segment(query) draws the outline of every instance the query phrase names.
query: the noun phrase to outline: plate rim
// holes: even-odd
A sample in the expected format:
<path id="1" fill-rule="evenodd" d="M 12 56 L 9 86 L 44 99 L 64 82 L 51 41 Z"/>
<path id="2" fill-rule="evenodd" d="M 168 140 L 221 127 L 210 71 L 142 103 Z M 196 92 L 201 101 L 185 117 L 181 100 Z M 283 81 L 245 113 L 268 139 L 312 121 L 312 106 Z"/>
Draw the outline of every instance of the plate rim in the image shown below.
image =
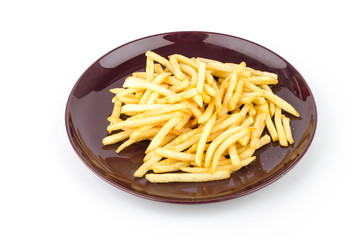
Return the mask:
<path id="1" fill-rule="evenodd" d="M 304 78 L 294 66 L 278 54 L 268 48 L 247 39 L 246 39 L 232 35 L 222 33 L 206 31 L 173 31 L 171 32 L 167 32 L 150 35 L 133 40 L 123 44 L 111 50 L 104 54 L 92 63 L 80 76 L 72 88 L 67 99 L 65 110 L 65 125 L 68 139 L 73 149 L 85 165 L 94 173 L 103 180 L 119 189 L 135 196 L 154 201 L 166 203 L 183 204 L 199 204 L 219 202 L 225 201 L 241 197 L 257 191 L 273 183 L 288 173 L 291 169 L 295 167 L 304 156 L 312 143 L 317 129 L 318 115 L 317 105 L 313 94 L 307 82 Z M 274 54 L 287 63 L 288 66 L 292 68 L 292 70 L 299 74 L 303 79 L 309 92 L 311 93 L 310 97 L 312 97 L 315 111 L 315 116 L 311 138 L 301 154 L 297 158 L 297 159 L 279 174 L 255 187 L 241 192 L 224 196 L 208 199 L 200 199 L 202 200 L 194 199 L 187 200 L 163 198 L 163 197 L 145 194 L 129 189 L 121 185 L 118 185 L 109 179 L 105 177 L 90 165 L 83 157 L 76 147 L 73 140 L 72 140 L 68 118 L 70 114 L 70 104 L 71 100 L 74 95 L 74 92 L 81 80 L 88 71 L 103 58 L 107 55 L 123 47 L 138 41 L 159 36 L 170 34 L 177 34 L 179 33 L 186 33 L 193 34 L 198 33 L 209 34 L 229 37 L 248 42 L 258 46 Z"/>

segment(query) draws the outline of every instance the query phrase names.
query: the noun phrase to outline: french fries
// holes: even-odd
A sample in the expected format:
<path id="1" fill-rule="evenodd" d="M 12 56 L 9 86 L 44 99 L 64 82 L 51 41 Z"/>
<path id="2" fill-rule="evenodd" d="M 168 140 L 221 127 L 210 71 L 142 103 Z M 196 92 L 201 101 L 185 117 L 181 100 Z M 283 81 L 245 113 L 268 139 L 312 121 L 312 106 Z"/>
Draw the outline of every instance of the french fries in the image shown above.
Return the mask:
<path id="1" fill-rule="evenodd" d="M 111 114 L 107 119 L 110 123 L 107 129 L 109 135 L 102 140 L 104 146 L 121 142 L 116 151 L 118 153 L 134 143 L 145 140 L 151 141 L 145 152 L 144 162 L 134 173 L 134 177 L 144 177 L 152 183 L 185 182 L 199 182 L 220 180 L 229 178 L 233 172 L 237 171 L 253 162 L 256 158 L 253 154 L 258 149 L 269 143 L 278 141 L 280 145 L 286 147 L 294 142 L 289 114 L 299 117 L 299 113 L 287 102 L 273 93 L 269 86 L 279 83 L 277 74 L 257 70 L 247 67 L 245 61 L 239 64 L 231 63 L 223 63 L 215 60 L 198 57 L 191 58 L 178 54 L 174 54 L 166 58 L 151 51 L 146 51 L 146 72 L 135 72 L 125 80 L 122 88 L 116 88 L 109 90 L 116 95 L 112 100 L 114 106 Z M 264 134 L 265 130 L 269 133 Z"/>

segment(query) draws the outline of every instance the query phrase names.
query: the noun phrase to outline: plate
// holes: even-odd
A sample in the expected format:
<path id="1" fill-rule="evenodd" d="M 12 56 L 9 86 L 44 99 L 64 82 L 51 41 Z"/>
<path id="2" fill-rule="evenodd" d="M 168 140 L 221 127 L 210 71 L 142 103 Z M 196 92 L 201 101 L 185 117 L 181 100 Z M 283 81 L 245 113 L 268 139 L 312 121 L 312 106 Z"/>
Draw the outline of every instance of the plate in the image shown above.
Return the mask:
<path id="1" fill-rule="evenodd" d="M 95 173 L 103 179 L 118 188 L 135 195 L 152 200 L 175 203 L 206 203 L 226 200 L 242 196 L 256 191 L 270 184 L 284 175 L 301 160 L 311 143 L 316 129 L 317 119 L 316 105 L 311 91 L 303 77 L 291 64 L 275 53 L 260 45 L 244 39 L 224 34 L 208 32 L 171 32 L 145 37 L 125 44 L 111 51 L 100 58 L 86 70 L 76 83 L 70 94 L 66 107 L 65 116 L 66 129 L 70 141 L 74 149 L 84 163 Z M 145 150 L 148 143 L 144 141 L 129 147 L 118 154 L 114 152 L 118 145 L 102 146 L 102 140 L 107 134 L 106 128 L 108 124 L 107 117 L 111 114 L 113 106 L 111 102 L 113 95 L 108 89 L 122 86 L 125 78 L 135 71 L 144 71 L 147 50 L 151 50 L 163 56 L 179 53 L 189 57 L 202 57 L 214 59 L 224 62 L 239 63 L 244 60 L 248 66 L 256 69 L 279 74 L 279 84 L 273 87 L 273 91 L 293 105 L 300 114 L 300 119 L 289 115 L 295 143 L 288 147 L 280 147 L 278 143 L 271 143 L 256 151 L 256 160 L 248 166 L 232 174 L 231 179 L 202 183 L 177 183 L 157 184 L 148 182 L 145 178 L 134 178 L 133 173 L 142 164 Z"/>

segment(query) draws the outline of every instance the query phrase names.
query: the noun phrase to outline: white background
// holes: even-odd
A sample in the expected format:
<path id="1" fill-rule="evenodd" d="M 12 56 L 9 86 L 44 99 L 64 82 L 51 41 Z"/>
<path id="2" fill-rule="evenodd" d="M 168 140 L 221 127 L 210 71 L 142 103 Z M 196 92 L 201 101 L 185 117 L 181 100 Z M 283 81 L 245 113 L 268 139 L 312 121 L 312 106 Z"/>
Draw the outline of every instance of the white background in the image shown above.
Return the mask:
<path id="1" fill-rule="evenodd" d="M 340 239 L 361 239 L 361 173 L 362 161 L 361 152 L 362 134 L 360 120 L 362 87 L 361 8 L 356 1 L 241 1 L 119 1 L 1 1 L 0 10 L 1 135 L 0 210 L 0 239 L 225 239 L 325 239 L 333 237 Z M 307 81 L 315 97 L 319 115 L 317 131 L 311 147 L 300 163 L 281 179 L 262 190 L 241 198 L 213 204 L 199 205 L 180 205 L 160 203 L 139 198 L 124 192 L 103 181 L 86 167 L 74 152 L 66 136 L 64 117 L 65 105 L 69 94 L 78 77 L 99 57 L 116 47 L 134 39 L 158 33 L 181 30 L 197 30 L 219 32 L 245 38 L 263 45 L 281 55 L 299 70 Z"/>

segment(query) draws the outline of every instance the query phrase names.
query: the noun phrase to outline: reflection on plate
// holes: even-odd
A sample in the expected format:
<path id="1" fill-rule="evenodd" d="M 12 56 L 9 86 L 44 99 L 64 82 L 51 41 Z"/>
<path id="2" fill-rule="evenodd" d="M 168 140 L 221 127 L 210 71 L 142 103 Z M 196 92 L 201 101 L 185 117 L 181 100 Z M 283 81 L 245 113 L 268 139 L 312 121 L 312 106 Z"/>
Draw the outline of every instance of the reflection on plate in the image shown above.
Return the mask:
<path id="1" fill-rule="evenodd" d="M 222 34 L 206 32 L 173 32 L 150 36 L 122 45 L 103 56 L 87 69 L 77 82 L 69 96 L 65 116 L 67 132 L 71 143 L 78 155 L 89 168 L 106 181 L 123 190 L 141 197 L 158 201 L 177 203 L 205 203 L 226 200 L 245 195 L 260 189 L 281 177 L 294 166 L 302 157 L 311 143 L 316 129 L 317 117 L 316 107 L 313 96 L 306 82 L 297 70 L 277 54 L 255 43 L 236 37 Z M 111 100 L 113 96 L 108 89 L 122 86 L 125 78 L 135 71 L 144 71 L 146 58 L 144 54 L 147 50 L 151 50 L 163 56 L 179 53 L 189 57 L 195 56 L 209 58 L 225 62 L 239 63 L 244 60 L 247 65 L 255 69 L 277 73 L 279 77 L 279 84 L 273 87 L 273 91 L 294 106 L 300 114 L 300 119 L 289 115 L 295 143 L 288 147 L 282 147 L 277 143 L 270 143 L 255 152 L 256 160 L 248 166 L 232 174 L 231 179 L 202 183 L 179 183 L 157 184 L 150 183 L 144 178 L 136 178 L 132 175 L 142 163 L 147 142 L 141 142 L 128 147 L 119 154 L 115 153 L 116 145 L 102 146 L 102 139 L 106 136 L 107 118 L 113 107 Z"/>

